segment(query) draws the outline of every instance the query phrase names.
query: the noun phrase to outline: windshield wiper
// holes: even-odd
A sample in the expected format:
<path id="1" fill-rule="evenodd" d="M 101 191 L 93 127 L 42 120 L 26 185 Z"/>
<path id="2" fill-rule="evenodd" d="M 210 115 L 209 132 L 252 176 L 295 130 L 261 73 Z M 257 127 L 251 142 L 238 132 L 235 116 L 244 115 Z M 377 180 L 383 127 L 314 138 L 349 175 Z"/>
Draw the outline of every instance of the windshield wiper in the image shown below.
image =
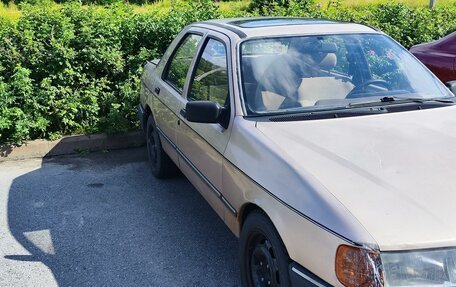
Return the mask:
<path id="1" fill-rule="evenodd" d="M 351 117 L 358 116 L 388 113 L 388 110 L 382 107 L 364 107 L 350 108 L 348 109 L 344 107 L 340 108 L 329 109 L 316 111 L 304 111 L 293 113 L 277 115 L 270 115 L 269 120 L 274 122 L 287 121 L 317 120 L 323 119 Z"/>
<path id="2" fill-rule="evenodd" d="M 352 103 L 348 103 L 348 107 L 354 107 L 367 106 L 376 105 L 384 103 L 398 104 L 405 103 L 414 103 L 423 104 L 429 102 L 436 102 L 446 104 L 452 104 L 456 103 L 456 97 L 442 98 L 413 98 L 415 97 L 408 98 L 404 97 L 384 96 L 386 97 L 381 97 L 380 99 L 373 101 L 364 101 Z"/>
<path id="3" fill-rule="evenodd" d="M 448 103 L 456 103 L 455 98 L 456 97 L 453 97 L 449 98 L 430 98 L 426 99 L 412 98 L 397 98 L 401 100 L 416 102 L 419 103 L 431 102 Z"/>

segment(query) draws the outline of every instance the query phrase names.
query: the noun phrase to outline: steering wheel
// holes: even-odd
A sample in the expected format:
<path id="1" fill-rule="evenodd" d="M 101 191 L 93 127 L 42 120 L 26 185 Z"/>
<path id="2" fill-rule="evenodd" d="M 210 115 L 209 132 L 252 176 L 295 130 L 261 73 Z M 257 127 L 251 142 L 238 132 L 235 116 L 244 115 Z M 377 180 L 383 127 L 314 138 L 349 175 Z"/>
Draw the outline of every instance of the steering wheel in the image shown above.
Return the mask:
<path id="1" fill-rule="evenodd" d="M 390 90 L 391 86 L 390 85 L 387 81 L 380 79 L 373 79 L 365 82 L 356 86 L 349 92 L 345 98 L 349 99 L 352 98 L 358 98 L 360 97 L 360 93 L 365 91 L 368 86 L 376 84 L 379 85 L 381 85 L 389 90 Z"/>

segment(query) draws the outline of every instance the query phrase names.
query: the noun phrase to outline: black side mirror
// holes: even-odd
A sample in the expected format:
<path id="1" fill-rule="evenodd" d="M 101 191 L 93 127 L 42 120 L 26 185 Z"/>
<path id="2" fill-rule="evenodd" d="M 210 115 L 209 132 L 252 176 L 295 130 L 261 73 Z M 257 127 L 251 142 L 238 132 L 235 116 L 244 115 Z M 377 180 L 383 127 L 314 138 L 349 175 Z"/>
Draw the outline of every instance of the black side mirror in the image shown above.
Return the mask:
<path id="1" fill-rule="evenodd" d="M 452 92 L 456 97 L 456 80 L 454 81 L 450 81 L 445 83 L 445 84 Z"/>
<path id="2" fill-rule="evenodd" d="M 224 109 L 223 107 L 216 103 L 211 101 L 189 101 L 186 105 L 184 118 L 191 122 L 204 123 L 220 123 L 222 113 Z"/>

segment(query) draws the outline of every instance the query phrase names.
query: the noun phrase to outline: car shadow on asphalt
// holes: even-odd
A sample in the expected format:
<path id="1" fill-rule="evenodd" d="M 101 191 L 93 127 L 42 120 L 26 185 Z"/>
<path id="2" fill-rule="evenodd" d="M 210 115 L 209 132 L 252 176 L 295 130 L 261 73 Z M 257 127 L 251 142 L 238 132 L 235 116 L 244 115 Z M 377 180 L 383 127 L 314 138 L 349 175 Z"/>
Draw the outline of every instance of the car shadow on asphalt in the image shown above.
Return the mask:
<path id="1" fill-rule="evenodd" d="M 143 148 L 44 159 L 42 167 L 14 179 L 10 188 L 8 200 L 8 222 L 10 230 L 15 238 L 32 255 L 10 254 L 4 257 L 12 260 L 41 262 L 48 266 L 59 286 L 239 286 L 238 241 L 200 195 L 183 176 L 166 180 L 158 180 L 151 176 L 145 159 L 146 153 Z"/>

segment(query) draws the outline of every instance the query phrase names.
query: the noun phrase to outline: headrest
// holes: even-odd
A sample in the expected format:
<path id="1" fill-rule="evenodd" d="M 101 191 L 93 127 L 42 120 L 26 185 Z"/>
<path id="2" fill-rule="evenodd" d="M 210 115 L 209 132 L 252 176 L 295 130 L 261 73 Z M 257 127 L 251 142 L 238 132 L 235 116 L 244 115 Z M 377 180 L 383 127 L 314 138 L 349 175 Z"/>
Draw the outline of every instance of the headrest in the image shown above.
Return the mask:
<path id="1" fill-rule="evenodd" d="M 336 54 L 338 50 L 338 47 L 336 43 L 325 42 L 316 38 L 312 37 L 303 37 L 297 39 L 291 43 L 292 45 L 292 49 L 296 51 L 303 56 L 305 62 L 311 65 L 315 65 L 324 70 L 331 70 L 336 66 L 337 62 L 337 58 Z"/>
<path id="2" fill-rule="evenodd" d="M 328 53 L 323 58 L 318 65 L 321 69 L 325 70 L 329 70 L 327 71 L 334 69 L 334 68 L 337 64 L 337 57 L 335 53 Z"/>

